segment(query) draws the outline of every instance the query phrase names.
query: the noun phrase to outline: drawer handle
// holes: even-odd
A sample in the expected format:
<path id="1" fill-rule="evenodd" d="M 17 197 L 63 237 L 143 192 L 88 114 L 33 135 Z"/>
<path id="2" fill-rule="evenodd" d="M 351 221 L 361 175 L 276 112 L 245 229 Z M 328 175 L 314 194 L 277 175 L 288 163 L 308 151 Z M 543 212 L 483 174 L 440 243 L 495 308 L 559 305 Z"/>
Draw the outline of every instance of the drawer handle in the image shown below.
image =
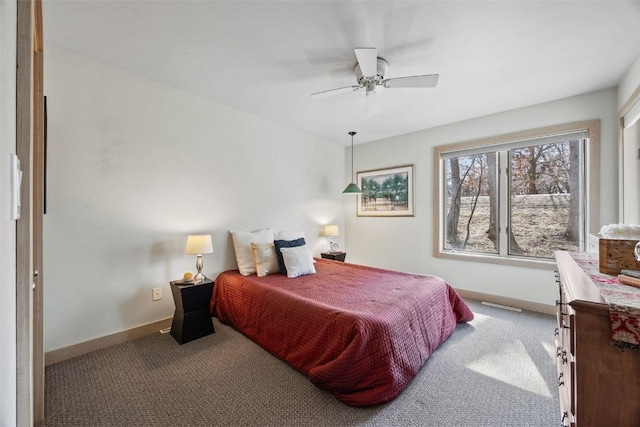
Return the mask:
<path id="1" fill-rule="evenodd" d="M 563 373 L 560 373 L 559 377 L 558 378 L 558 386 L 564 385 L 563 377 Z"/>
<path id="2" fill-rule="evenodd" d="M 559 328 L 555 328 L 554 332 L 554 336 L 558 336 L 559 334 Z"/>
<path id="3" fill-rule="evenodd" d="M 566 364 L 568 361 L 567 355 L 567 351 L 566 350 L 562 350 L 560 349 L 562 348 L 558 347 L 556 352 L 556 356 L 559 358 L 561 358 L 561 362 L 562 364 Z M 562 376 L 562 374 L 561 372 L 559 379 L 559 381 Z"/>

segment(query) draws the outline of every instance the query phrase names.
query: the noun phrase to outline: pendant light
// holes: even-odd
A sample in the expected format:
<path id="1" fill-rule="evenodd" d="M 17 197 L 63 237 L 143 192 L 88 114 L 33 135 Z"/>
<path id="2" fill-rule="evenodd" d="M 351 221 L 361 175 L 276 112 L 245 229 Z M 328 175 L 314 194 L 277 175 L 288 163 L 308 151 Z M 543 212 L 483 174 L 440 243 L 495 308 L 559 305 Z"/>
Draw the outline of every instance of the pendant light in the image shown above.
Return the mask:
<path id="1" fill-rule="evenodd" d="M 361 190 L 354 181 L 353 176 L 353 137 L 356 133 L 355 131 L 351 131 L 347 133 L 352 136 L 351 137 L 351 167 L 352 181 L 343 191 L 344 194 L 358 194 L 363 192 Z"/>

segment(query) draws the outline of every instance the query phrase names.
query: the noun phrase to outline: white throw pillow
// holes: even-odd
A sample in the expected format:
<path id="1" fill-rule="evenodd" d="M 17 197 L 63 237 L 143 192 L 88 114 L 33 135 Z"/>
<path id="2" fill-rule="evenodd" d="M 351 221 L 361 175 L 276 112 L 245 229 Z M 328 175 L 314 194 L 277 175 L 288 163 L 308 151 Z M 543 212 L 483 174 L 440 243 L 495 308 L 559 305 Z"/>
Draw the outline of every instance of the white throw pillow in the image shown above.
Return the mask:
<path id="1" fill-rule="evenodd" d="M 251 247 L 251 243 L 273 243 L 274 239 L 273 228 L 264 228 L 266 229 L 257 230 L 253 232 L 235 231 L 230 231 L 232 238 L 237 261 L 238 268 L 241 275 L 246 276 L 256 273 L 256 265 Z"/>
<path id="2" fill-rule="evenodd" d="M 251 243 L 251 246 L 254 258 L 258 278 L 272 274 L 281 272 L 279 266 L 275 250 L 275 246 L 273 242 L 269 243 Z"/>
<path id="3" fill-rule="evenodd" d="M 294 240 L 305 237 L 303 231 L 276 231 L 274 234 L 275 237 L 274 240 L 288 240 L 286 241 Z"/>
<path id="4" fill-rule="evenodd" d="M 294 247 L 286 247 L 280 248 L 286 268 L 287 273 L 287 277 L 292 278 L 317 273 L 313 264 L 313 258 L 306 245 Z"/>

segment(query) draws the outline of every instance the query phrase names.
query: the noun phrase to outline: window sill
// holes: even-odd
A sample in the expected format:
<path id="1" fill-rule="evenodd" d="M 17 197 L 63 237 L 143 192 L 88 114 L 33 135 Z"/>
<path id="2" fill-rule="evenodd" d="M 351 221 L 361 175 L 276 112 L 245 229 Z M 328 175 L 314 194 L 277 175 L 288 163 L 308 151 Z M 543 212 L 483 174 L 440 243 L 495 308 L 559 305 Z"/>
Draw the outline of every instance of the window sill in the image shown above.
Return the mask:
<path id="1" fill-rule="evenodd" d="M 550 270 L 556 270 L 556 263 L 554 259 L 538 259 L 515 257 L 504 257 L 488 254 L 477 254 L 457 252 L 452 252 L 434 251 L 434 257 L 439 258 L 452 259 L 462 261 L 466 261 L 487 263 L 512 266 Z"/>

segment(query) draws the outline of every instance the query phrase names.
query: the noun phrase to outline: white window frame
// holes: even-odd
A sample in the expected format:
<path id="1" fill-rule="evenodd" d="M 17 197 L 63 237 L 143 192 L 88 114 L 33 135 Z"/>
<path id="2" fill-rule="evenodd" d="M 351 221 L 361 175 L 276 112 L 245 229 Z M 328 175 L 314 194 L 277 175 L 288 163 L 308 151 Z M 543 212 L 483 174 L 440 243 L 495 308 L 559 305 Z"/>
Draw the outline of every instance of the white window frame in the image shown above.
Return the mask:
<path id="1" fill-rule="evenodd" d="M 530 140 L 535 144 L 535 140 L 546 137 L 583 131 L 588 132 L 588 140 L 585 152 L 585 167 L 584 176 L 585 182 L 583 199 L 586 206 L 584 210 L 585 231 L 585 241 L 589 234 L 597 234 L 600 225 L 599 214 L 600 188 L 600 119 L 587 121 L 577 122 L 530 130 L 434 147 L 434 194 L 433 249 L 434 257 L 520 266 L 550 269 L 555 268 L 555 262 L 551 259 L 547 260 L 538 258 L 518 256 L 510 256 L 504 253 L 494 254 L 444 250 L 444 230 L 446 215 L 444 211 L 444 199 L 442 191 L 444 183 L 444 162 L 446 158 L 451 157 L 451 153 L 459 152 L 463 153 L 472 150 L 500 151 L 506 148 L 501 148 L 519 141 Z M 502 226 L 507 219 L 506 206 L 499 205 L 501 222 L 499 240 L 508 238 L 506 227 Z M 505 173 L 500 173 L 499 179 L 501 188 L 505 188 L 507 178 Z M 505 166 L 504 159 L 500 158 L 501 164 Z M 500 248 L 504 247 L 501 242 Z"/>

